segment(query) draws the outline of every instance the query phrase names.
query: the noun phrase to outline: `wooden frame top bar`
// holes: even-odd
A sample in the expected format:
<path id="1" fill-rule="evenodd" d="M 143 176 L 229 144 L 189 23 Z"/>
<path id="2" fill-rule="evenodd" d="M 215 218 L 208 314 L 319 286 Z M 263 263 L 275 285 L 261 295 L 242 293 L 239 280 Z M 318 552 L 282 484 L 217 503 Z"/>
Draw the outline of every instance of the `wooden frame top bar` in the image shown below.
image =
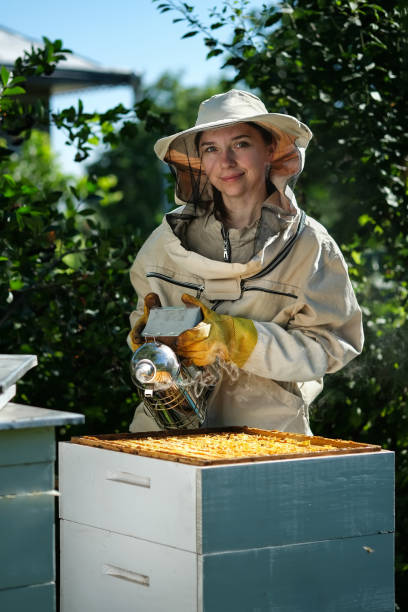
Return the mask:
<path id="1" fill-rule="evenodd" d="M 71 443 L 85 445 L 113 451 L 139 455 L 143 456 L 201 466 L 277 460 L 284 460 L 314 457 L 372 452 L 377 452 L 381 450 L 381 446 L 371 444 L 299 434 L 245 427 L 228 427 L 215 429 L 181 430 L 177 433 L 165 431 L 146 432 L 134 434 L 125 433 L 75 437 L 71 438 Z M 131 441 L 142 441 L 147 439 L 160 440 L 164 438 L 179 439 L 188 436 L 205 436 L 205 434 L 223 434 L 225 433 L 244 433 L 248 435 L 259 435 L 270 437 L 275 441 L 287 440 L 300 443 L 308 441 L 314 446 L 322 446 L 321 450 L 262 455 L 244 455 L 237 457 L 207 458 L 185 453 L 170 451 L 163 449 L 151 449 L 127 445 Z"/>

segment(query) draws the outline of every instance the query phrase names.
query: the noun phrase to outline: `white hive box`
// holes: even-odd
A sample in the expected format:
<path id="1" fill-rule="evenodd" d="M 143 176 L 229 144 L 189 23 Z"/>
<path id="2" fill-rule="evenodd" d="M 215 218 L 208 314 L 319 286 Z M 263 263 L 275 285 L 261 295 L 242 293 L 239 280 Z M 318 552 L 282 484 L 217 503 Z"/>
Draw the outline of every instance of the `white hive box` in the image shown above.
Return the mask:
<path id="1" fill-rule="evenodd" d="M 16 394 L 16 384 L 26 372 L 38 363 L 35 355 L 0 354 L 0 573 L 0 612 L 55 612 L 56 604 L 54 527 L 55 523 L 55 428 L 68 423 L 80 423 L 84 421 L 83 415 L 18 404 L 9 401 Z"/>
<path id="2" fill-rule="evenodd" d="M 394 457 L 392 452 L 382 451 L 202 466 L 181 463 L 70 443 L 60 443 L 61 586 L 61 612 L 87 611 L 194 612 L 267 612 L 375 612 L 393 610 Z"/>

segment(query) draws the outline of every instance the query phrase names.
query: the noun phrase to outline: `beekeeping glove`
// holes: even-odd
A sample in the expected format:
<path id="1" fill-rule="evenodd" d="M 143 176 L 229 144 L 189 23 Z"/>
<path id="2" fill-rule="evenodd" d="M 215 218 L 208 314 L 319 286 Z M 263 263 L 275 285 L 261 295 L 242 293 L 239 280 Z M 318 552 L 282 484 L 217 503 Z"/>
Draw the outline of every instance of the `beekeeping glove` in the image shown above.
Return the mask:
<path id="1" fill-rule="evenodd" d="M 144 337 L 141 334 L 147 322 L 151 309 L 154 308 L 161 307 L 160 297 L 155 293 L 150 293 L 145 296 L 144 303 L 144 313 L 136 322 L 130 333 L 128 338 L 130 347 L 132 351 L 136 351 L 145 341 Z"/>
<path id="2" fill-rule="evenodd" d="M 203 321 L 190 330 L 185 331 L 178 336 L 176 347 L 176 351 L 178 355 L 191 361 L 198 366 L 205 366 L 213 363 L 218 356 L 226 362 L 232 361 L 239 367 L 243 366 L 252 352 L 257 342 L 257 331 L 252 320 L 219 314 L 207 308 L 198 299 L 183 293 L 182 300 L 187 306 L 191 305 L 200 307 L 203 315 Z"/>

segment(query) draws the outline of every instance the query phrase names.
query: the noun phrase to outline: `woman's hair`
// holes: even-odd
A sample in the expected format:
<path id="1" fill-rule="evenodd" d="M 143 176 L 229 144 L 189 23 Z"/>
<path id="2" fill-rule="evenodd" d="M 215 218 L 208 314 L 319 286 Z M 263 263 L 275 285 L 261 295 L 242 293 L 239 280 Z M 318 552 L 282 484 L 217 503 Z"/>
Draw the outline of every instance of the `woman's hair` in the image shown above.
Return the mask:
<path id="1" fill-rule="evenodd" d="M 214 206 L 214 213 L 220 220 L 228 218 L 228 212 L 224 204 L 221 192 L 212 185 Z M 272 133 L 258 124 L 253 122 L 242 122 L 254 128 L 260 133 L 265 144 L 268 145 L 276 144 L 276 139 Z M 277 189 L 271 181 L 268 173 L 265 178 L 267 195 L 269 196 Z M 194 141 L 196 150 L 199 156 L 199 149 L 201 137 L 203 132 L 198 132 L 195 137 Z M 195 202 L 195 205 L 200 204 L 199 202 Z"/>

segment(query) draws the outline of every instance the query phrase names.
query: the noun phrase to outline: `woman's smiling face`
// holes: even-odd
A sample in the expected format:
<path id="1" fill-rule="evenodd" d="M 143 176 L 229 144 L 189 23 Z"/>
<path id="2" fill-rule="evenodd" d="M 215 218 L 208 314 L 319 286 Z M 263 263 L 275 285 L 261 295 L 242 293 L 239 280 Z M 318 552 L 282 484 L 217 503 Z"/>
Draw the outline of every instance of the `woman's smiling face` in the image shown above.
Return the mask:
<path id="1" fill-rule="evenodd" d="M 199 150 L 204 170 L 211 184 L 220 191 L 225 202 L 232 202 L 236 199 L 244 199 L 249 197 L 251 201 L 263 202 L 267 196 L 265 181 L 266 166 L 271 162 L 274 146 L 266 143 L 259 130 L 247 123 L 239 123 L 228 127 L 205 131 L 201 135 L 199 146 Z"/>

